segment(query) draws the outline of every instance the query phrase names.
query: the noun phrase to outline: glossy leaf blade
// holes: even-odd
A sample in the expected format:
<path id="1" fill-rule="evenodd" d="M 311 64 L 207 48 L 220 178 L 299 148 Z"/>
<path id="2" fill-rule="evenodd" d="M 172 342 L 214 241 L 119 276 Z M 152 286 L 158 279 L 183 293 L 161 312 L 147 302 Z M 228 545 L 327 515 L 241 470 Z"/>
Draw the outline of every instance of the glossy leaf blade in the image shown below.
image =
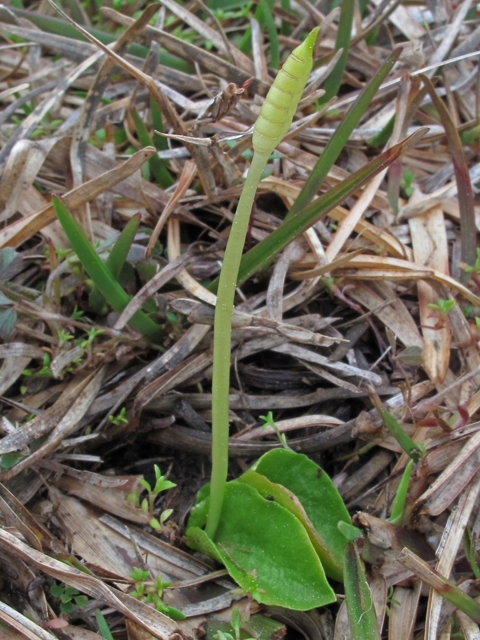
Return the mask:
<path id="1" fill-rule="evenodd" d="M 326 580 L 324 570 L 304 528 L 295 516 L 278 504 L 264 499 L 253 487 L 237 482 L 231 482 L 227 484 L 221 519 L 215 535 L 215 543 L 230 574 L 240 586 L 248 589 L 252 579 L 251 572 L 255 570 L 257 575 L 256 583 L 261 595 L 261 600 L 264 604 L 281 606 L 296 610 L 309 610 L 335 601 L 335 594 Z"/>
<path id="2" fill-rule="evenodd" d="M 220 557 L 231 576 L 239 586 L 255 594 L 259 601 L 265 604 L 284 607 L 296 610 L 309 610 L 335 601 L 335 595 L 327 580 L 320 560 L 303 525 L 292 513 L 276 502 L 263 498 L 256 489 L 238 481 L 227 482 L 220 522 L 213 542 L 204 531 L 197 526 L 188 529 L 187 536 L 190 545 L 213 557 Z"/>
<path id="3" fill-rule="evenodd" d="M 106 260 L 105 265 L 109 270 L 113 277 L 117 280 L 124 265 L 139 226 L 141 215 L 136 213 L 127 224 L 117 239 L 111 251 Z M 105 305 L 105 299 L 95 284 L 89 297 L 89 304 L 95 311 Z"/>
<path id="4" fill-rule="evenodd" d="M 263 475 L 271 481 L 282 485 L 296 496 L 305 510 L 306 514 L 316 531 L 325 553 L 321 558 L 328 576 L 338 580 L 342 580 L 343 557 L 345 544 L 345 538 L 339 531 L 337 527 L 339 521 L 352 522 L 341 496 L 326 473 L 315 463 L 305 455 L 291 452 L 281 449 L 275 449 L 262 456 L 253 467 L 256 472 Z M 331 560 L 324 560 L 324 556 Z"/>
<path id="5" fill-rule="evenodd" d="M 249 485 L 256 489 L 263 498 L 268 499 L 273 498 L 275 502 L 290 511 L 303 525 L 320 559 L 326 575 L 341 582 L 343 581 L 343 572 L 342 567 L 336 564 L 330 552 L 307 516 L 305 510 L 297 497 L 285 487 L 268 479 L 264 476 L 250 469 L 240 477 L 239 481 Z"/>
<path id="6" fill-rule="evenodd" d="M 130 301 L 130 296 L 126 293 L 103 263 L 86 237 L 81 227 L 61 200 L 53 196 L 52 201 L 55 212 L 74 250 L 83 266 L 107 301 L 117 313 L 121 313 Z M 131 327 L 153 342 L 158 342 L 162 334 L 160 327 L 141 311 L 137 311 L 128 323 Z"/>

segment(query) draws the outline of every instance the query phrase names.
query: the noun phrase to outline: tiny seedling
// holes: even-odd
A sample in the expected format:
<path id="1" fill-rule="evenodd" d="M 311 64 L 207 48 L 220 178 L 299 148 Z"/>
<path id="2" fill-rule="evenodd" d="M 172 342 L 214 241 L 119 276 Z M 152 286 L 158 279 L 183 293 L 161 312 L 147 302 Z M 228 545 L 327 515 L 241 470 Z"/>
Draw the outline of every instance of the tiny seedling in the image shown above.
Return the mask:
<path id="1" fill-rule="evenodd" d="M 428 307 L 435 310 L 441 317 L 445 317 L 449 315 L 448 314 L 456 305 L 455 301 L 450 299 L 446 300 L 439 298 L 437 303 L 432 303 L 428 304 Z"/>
<path id="2" fill-rule="evenodd" d="M 104 329 L 99 329 L 94 328 L 90 329 L 86 329 L 85 331 L 87 335 L 87 340 L 81 340 L 79 344 L 83 349 L 87 350 L 91 350 L 93 343 L 98 336 L 106 332 Z"/>
<path id="3" fill-rule="evenodd" d="M 412 173 L 408 168 L 404 170 L 403 180 L 400 181 L 400 185 L 402 188 L 406 196 L 409 197 L 413 194 L 414 188 L 412 184 L 416 177 L 416 175 Z"/>
<path id="4" fill-rule="evenodd" d="M 401 603 L 393 598 L 394 591 L 394 587 L 390 587 L 389 591 L 388 592 L 386 603 L 386 615 L 390 617 L 390 607 L 393 605 L 401 606 Z"/>
<path id="5" fill-rule="evenodd" d="M 478 334 L 480 337 L 480 319 L 479 317 L 475 317 L 475 320 Z"/>
<path id="6" fill-rule="evenodd" d="M 24 369 L 22 373 L 26 378 L 31 376 L 35 378 L 46 377 L 54 377 L 50 367 L 50 361 L 51 363 L 50 355 L 46 353 L 43 358 L 43 364 L 40 370 L 33 374 L 30 369 Z"/>
<path id="7" fill-rule="evenodd" d="M 465 266 L 465 271 L 471 273 L 476 273 L 480 271 L 480 248 L 477 248 L 477 256 L 474 265 L 469 265 Z"/>
<path id="8" fill-rule="evenodd" d="M 158 611 L 168 616 L 173 619 L 185 619 L 185 616 L 176 608 L 167 605 L 162 601 L 163 592 L 166 587 L 170 586 L 171 582 L 163 582 L 159 573 L 154 581 L 150 580 L 150 571 L 142 569 L 138 567 L 134 567 L 134 571 L 129 575 L 134 581 L 134 590 L 129 594 L 144 602 L 152 603 Z"/>
<path id="9" fill-rule="evenodd" d="M 74 336 L 67 330 L 58 330 L 59 347 L 61 347 L 70 341 Z"/>
<path id="10" fill-rule="evenodd" d="M 128 423 L 128 419 L 125 417 L 126 409 L 127 408 L 123 407 L 120 412 L 117 416 L 111 415 L 109 415 L 109 421 L 117 426 L 118 426 L 122 423 Z"/>
<path id="11" fill-rule="evenodd" d="M 144 498 L 141 505 L 141 509 L 145 514 L 150 516 L 150 526 L 156 530 L 161 531 L 162 526 L 172 513 L 173 509 L 168 509 L 163 511 L 160 516 L 160 521 L 153 516 L 154 508 L 154 504 L 157 497 L 161 492 L 175 487 L 176 484 L 168 480 L 162 475 L 159 467 L 155 463 L 154 468 L 156 481 L 154 487 L 152 488 L 149 482 L 141 478 L 137 479 L 148 492 L 148 498 Z"/>
<path id="12" fill-rule="evenodd" d="M 271 411 L 265 416 L 258 416 L 264 423 L 262 426 L 262 430 L 269 426 L 273 429 L 279 440 L 284 448 L 289 451 L 293 451 L 292 450 L 287 443 L 285 434 L 280 432 L 275 422 L 274 421 L 272 412 Z"/>
<path id="13" fill-rule="evenodd" d="M 74 310 L 71 316 L 71 319 L 75 321 L 77 321 L 82 320 L 84 315 L 84 311 L 78 309 L 76 304 L 74 307 Z"/>
<path id="14" fill-rule="evenodd" d="M 232 612 L 231 621 L 231 626 L 235 634 L 219 630 L 217 632 L 214 636 L 217 640 L 257 640 L 253 638 L 241 638 L 241 616 L 238 607 L 235 607 Z"/>
<path id="15" fill-rule="evenodd" d="M 69 587 L 64 583 L 57 584 L 56 581 L 50 588 L 50 593 L 52 596 L 60 599 L 60 610 L 64 613 L 72 613 L 74 608 L 74 604 L 80 607 L 84 607 L 88 600 L 87 596 L 79 595 L 79 591 L 75 588 Z"/>

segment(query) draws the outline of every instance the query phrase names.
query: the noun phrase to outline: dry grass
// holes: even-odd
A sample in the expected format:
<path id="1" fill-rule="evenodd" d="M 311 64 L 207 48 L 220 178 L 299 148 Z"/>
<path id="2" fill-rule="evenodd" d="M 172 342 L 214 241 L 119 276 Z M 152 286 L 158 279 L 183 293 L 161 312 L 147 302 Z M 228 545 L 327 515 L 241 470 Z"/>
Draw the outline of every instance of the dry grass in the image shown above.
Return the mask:
<path id="1" fill-rule="evenodd" d="M 430 130 L 389 167 L 289 245 L 270 267 L 247 281 L 239 288 L 234 322 L 231 409 L 231 474 L 235 477 L 260 454 L 279 445 L 271 430 L 261 431 L 259 416 L 271 411 L 292 448 L 310 455 L 328 471 L 365 534 L 364 556 L 382 636 L 391 640 L 479 639 L 478 625 L 440 597 L 433 568 L 476 598 L 478 568 L 469 564 L 464 547 L 465 531 L 475 544 L 480 533 L 479 489 L 480 279 L 461 268 L 474 263 L 478 222 L 475 185 L 480 178 L 478 135 L 480 104 L 478 73 L 478 13 L 473 2 L 356 2 L 348 57 L 337 100 L 319 112 L 313 107 L 334 60 L 338 10 L 327 17 L 329 2 L 292 1 L 293 14 L 275 1 L 273 15 L 280 34 L 276 43 L 239 12 L 216 15 L 200 1 L 180 4 L 167 0 L 151 8 L 138 1 L 98 10 L 73 0 L 62 4 L 73 21 L 109 34 L 124 26 L 114 46 L 74 39 L 64 23 L 59 33 L 51 32 L 59 18 L 47 2 L 31 4 L 27 11 L 0 7 L 0 221 L 0 331 L 1 459 L 0 482 L 0 637 L 10 639 L 99 638 L 94 612 L 101 608 L 115 639 L 193 638 L 208 624 L 210 638 L 219 619 L 230 619 L 232 603 L 240 598 L 222 573 L 182 550 L 185 519 L 196 491 L 208 478 L 213 293 L 207 287 L 217 273 L 247 165 L 252 125 L 272 79 L 271 60 L 278 48 L 281 61 L 309 28 L 321 25 L 313 77 L 289 135 L 279 147 L 260 186 L 248 242 L 251 247 L 277 229 L 350 105 L 397 44 L 404 47 L 399 61 L 366 111 L 318 192 L 336 186 L 371 159 L 425 125 Z M 119 281 L 133 299 L 122 314 L 97 315 L 89 305 L 90 281 L 72 254 L 49 200 L 61 193 L 91 239 L 106 251 L 127 221 L 140 211 L 142 224 Z M 424 453 L 413 469 L 402 527 L 386 521 L 408 457 L 371 407 L 368 384 Z M 344 605 L 309 613 L 266 611 L 311 640 L 342 640 L 350 635 Z M 148 527 L 150 517 L 125 497 L 140 492 L 139 475 L 151 479 L 154 462 L 178 484 L 156 508 L 174 510 L 160 537 Z M 185 612 L 186 621 L 172 621 L 130 595 L 133 565 L 173 580 L 164 601 Z M 154 348 L 127 326 L 129 318 L 146 303 L 165 331 L 161 348 Z M 53 578 L 89 596 L 88 604 L 64 615 L 50 592 Z M 164 161 L 151 161 L 156 151 L 135 126 L 135 109 Z M 250 54 L 236 47 L 250 25 L 253 45 Z M 167 138 L 153 135 L 160 109 Z M 441 299 L 455 302 L 447 314 L 437 308 Z M 171 186 L 160 186 L 161 172 L 169 171 Z M 261 640 L 286 632 L 279 624 Z M 402 552 L 405 545 L 426 562 Z M 363 19 L 358 5 L 369 4 Z"/>

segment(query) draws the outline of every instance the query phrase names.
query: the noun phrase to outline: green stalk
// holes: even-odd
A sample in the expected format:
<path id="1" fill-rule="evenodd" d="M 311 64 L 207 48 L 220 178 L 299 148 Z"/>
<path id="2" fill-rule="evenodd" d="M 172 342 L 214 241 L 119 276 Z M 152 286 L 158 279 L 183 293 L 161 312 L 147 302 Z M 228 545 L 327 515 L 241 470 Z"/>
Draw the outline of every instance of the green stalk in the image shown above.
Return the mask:
<path id="1" fill-rule="evenodd" d="M 230 370 L 231 356 L 231 331 L 233 308 L 237 276 L 249 223 L 252 206 L 261 175 L 270 155 L 254 154 L 241 195 L 227 245 L 219 281 L 214 326 L 212 396 L 212 466 L 209 513 L 205 531 L 212 539 L 219 523 L 228 469 L 229 407 Z"/>
<path id="2" fill-rule="evenodd" d="M 231 329 L 234 299 L 239 268 L 255 195 L 264 168 L 271 153 L 287 133 L 311 71 L 313 49 L 319 28 L 313 30 L 302 44 L 294 50 L 280 71 L 262 106 L 260 114 L 255 124 L 252 142 L 254 153 L 237 209 L 228 240 L 218 286 L 214 325 L 214 344 L 212 390 L 212 467 L 209 509 L 205 531 L 212 540 L 220 520 L 228 470 L 229 400 L 231 350 Z"/>

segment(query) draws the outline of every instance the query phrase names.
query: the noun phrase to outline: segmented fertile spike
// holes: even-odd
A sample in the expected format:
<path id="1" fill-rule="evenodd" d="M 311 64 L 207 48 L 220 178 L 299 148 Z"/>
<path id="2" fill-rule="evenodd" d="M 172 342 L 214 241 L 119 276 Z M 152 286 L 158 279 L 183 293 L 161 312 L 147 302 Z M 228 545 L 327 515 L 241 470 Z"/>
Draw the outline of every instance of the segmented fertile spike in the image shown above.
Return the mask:
<path id="1" fill-rule="evenodd" d="M 313 65 L 313 50 L 319 28 L 314 28 L 301 45 L 292 52 L 277 75 L 274 82 L 265 99 L 254 127 L 253 138 L 253 150 L 262 155 L 269 155 L 282 140 L 291 125 L 296 109 L 301 97 Z"/>

